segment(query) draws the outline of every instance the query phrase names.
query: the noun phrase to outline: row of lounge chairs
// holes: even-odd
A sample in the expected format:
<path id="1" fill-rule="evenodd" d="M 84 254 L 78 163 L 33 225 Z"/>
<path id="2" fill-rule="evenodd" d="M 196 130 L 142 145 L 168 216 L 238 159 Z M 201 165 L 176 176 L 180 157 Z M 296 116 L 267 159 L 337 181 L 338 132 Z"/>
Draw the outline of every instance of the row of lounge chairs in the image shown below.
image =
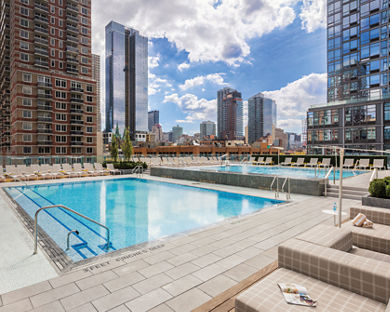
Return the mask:
<path id="1" fill-rule="evenodd" d="M 197 156 L 193 157 L 161 157 L 143 158 L 139 158 L 138 162 L 139 161 L 145 162 L 149 166 L 173 166 L 180 167 L 185 166 L 208 165 L 214 165 L 221 164 L 221 160 L 217 157 L 211 156 L 213 157 Z"/>
<path id="2" fill-rule="evenodd" d="M 94 176 L 114 174 L 120 173 L 120 171 L 114 168 L 112 164 L 107 164 L 107 168 L 103 168 L 102 163 L 97 163 L 93 164 L 89 163 L 84 163 L 84 167 L 79 163 L 73 164 L 73 168 L 70 164 L 64 163 L 66 164 L 57 164 L 51 165 L 47 164 L 39 165 L 34 164 L 29 166 L 23 165 L 6 165 L 2 172 L 0 174 L 0 179 L 3 181 L 25 181 L 41 179 L 53 179 L 67 177 L 73 177 Z"/>
<path id="3" fill-rule="evenodd" d="M 286 157 L 284 161 L 280 165 L 284 166 L 307 167 L 312 167 L 329 168 L 331 165 L 331 158 L 323 158 L 321 163 L 319 163 L 318 158 L 311 157 L 309 163 L 305 163 L 305 157 L 298 157 L 296 162 L 292 162 L 292 157 Z M 370 163 L 370 159 L 360 159 L 355 163 L 353 158 L 346 158 L 343 165 L 343 168 L 352 169 L 371 169 Z M 254 157 L 251 157 L 250 162 L 254 165 L 273 165 L 272 157 L 267 157 L 264 161 L 264 157 L 261 157 L 256 161 Z M 372 169 L 385 169 L 384 163 L 384 159 L 374 159 Z"/>

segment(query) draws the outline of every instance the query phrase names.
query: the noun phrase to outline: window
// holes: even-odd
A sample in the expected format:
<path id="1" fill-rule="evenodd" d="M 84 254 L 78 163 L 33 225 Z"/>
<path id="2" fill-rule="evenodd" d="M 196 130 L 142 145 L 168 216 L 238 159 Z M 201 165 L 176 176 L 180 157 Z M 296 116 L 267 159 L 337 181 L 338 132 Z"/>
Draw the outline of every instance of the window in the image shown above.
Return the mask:
<path id="1" fill-rule="evenodd" d="M 51 152 L 51 151 L 50 147 L 38 147 L 38 153 L 41 154 L 46 154 Z"/>
<path id="2" fill-rule="evenodd" d="M 81 18 L 81 23 L 84 25 L 88 25 L 88 19 L 84 17 Z"/>
<path id="3" fill-rule="evenodd" d="M 23 122 L 22 125 L 22 129 L 25 130 L 32 130 L 32 123 L 30 122 Z"/>
<path id="4" fill-rule="evenodd" d="M 93 143 L 93 137 L 87 137 L 86 140 L 87 143 Z"/>
<path id="5" fill-rule="evenodd" d="M 25 4 L 29 4 L 29 0 L 20 0 L 21 3 Z"/>
<path id="6" fill-rule="evenodd" d="M 26 85 L 22 86 L 22 93 L 25 94 L 31 95 L 32 93 L 32 87 L 30 86 L 24 86 Z"/>
<path id="7" fill-rule="evenodd" d="M 88 123 L 92 123 L 93 121 L 93 120 L 92 116 L 87 116 L 86 119 L 87 124 Z"/>
<path id="8" fill-rule="evenodd" d="M 27 39 L 29 39 L 29 32 L 25 30 L 20 30 L 20 37 Z"/>
<path id="9" fill-rule="evenodd" d="M 86 87 L 86 91 L 89 92 L 93 92 L 93 86 L 88 84 Z"/>
<path id="10" fill-rule="evenodd" d="M 58 79 L 56 79 L 56 87 L 65 88 L 67 87 L 67 83 L 66 80 Z"/>
<path id="11" fill-rule="evenodd" d="M 31 146 L 24 146 L 23 149 L 23 153 L 26 154 L 31 154 L 32 153 L 32 149 Z"/>
<path id="12" fill-rule="evenodd" d="M 67 130 L 67 126 L 65 125 L 56 124 L 56 131 L 59 132 L 66 132 Z"/>
<path id="13" fill-rule="evenodd" d="M 83 7 L 81 9 L 81 13 L 85 15 L 89 14 L 88 13 L 88 12 L 87 8 Z"/>
<path id="14" fill-rule="evenodd" d="M 67 118 L 66 114 L 64 114 L 56 113 L 56 120 L 62 121 L 66 121 L 67 119 Z"/>
<path id="15" fill-rule="evenodd" d="M 32 111 L 28 110 L 23 110 L 22 112 L 23 118 L 32 118 Z"/>
<path id="16" fill-rule="evenodd" d="M 93 148 L 89 147 L 87 147 L 86 150 L 87 154 L 92 154 L 93 152 Z"/>
<path id="17" fill-rule="evenodd" d="M 90 43 L 89 42 L 88 38 L 84 37 L 81 37 L 81 43 L 86 45 Z"/>
<path id="18" fill-rule="evenodd" d="M 32 135 L 30 134 L 23 134 L 23 142 L 32 142 Z"/>
<path id="19" fill-rule="evenodd" d="M 27 50 L 29 50 L 29 43 L 21 41 L 20 44 L 20 49 Z"/>
<path id="20" fill-rule="evenodd" d="M 25 106 L 32 106 L 32 99 L 30 98 L 22 98 L 22 105 Z"/>
<path id="21" fill-rule="evenodd" d="M 23 53 L 21 51 L 20 56 L 21 61 L 23 61 L 28 62 L 29 60 L 29 54 Z"/>
<path id="22" fill-rule="evenodd" d="M 59 26 L 62 27 L 63 27 L 63 21 L 64 20 L 60 19 L 58 21 Z"/>
<path id="23" fill-rule="evenodd" d="M 59 68 L 62 69 L 63 69 L 63 63 L 64 62 L 60 61 L 57 63 L 59 64 Z"/>
<path id="24" fill-rule="evenodd" d="M 55 19 L 56 18 L 52 17 L 51 17 L 50 21 L 51 19 L 51 24 L 55 24 Z"/>
<path id="25" fill-rule="evenodd" d="M 86 96 L 86 101 L 88 102 L 92 102 L 93 101 L 93 97 L 91 96 Z"/>
<path id="26" fill-rule="evenodd" d="M 56 154 L 66 154 L 67 148 L 65 147 L 58 147 L 57 145 L 56 150 Z"/>
<path id="27" fill-rule="evenodd" d="M 25 82 L 31 83 L 32 81 L 32 75 L 29 73 L 23 73 L 22 77 L 22 81 Z"/>
<path id="28" fill-rule="evenodd" d="M 20 25 L 24 27 L 29 27 L 29 21 L 25 19 L 21 18 L 20 21 Z"/>
<path id="29" fill-rule="evenodd" d="M 67 137 L 65 136 L 56 136 L 56 142 L 59 142 L 66 143 L 67 139 Z"/>
<path id="30" fill-rule="evenodd" d="M 60 102 L 56 102 L 56 109 L 61 110 L 66 110 L 67 108 L 67 107 L 66 103 Z"/>
<path id="31" fill-rule="evenodd" d="M 90 60 L 86 57 L 81 57 L 81 63 L 86 64 L 88 64 L 88 60 Z"/>
<path id="32" fill-rule="evenodd" d="M 53 49 L 51 49 L 51 56 L 54 57 L 55 57 L 55 50 Z"/>
<path id="33" fill-rule="evenodd" d="M 20 9 L 20 14 L 27 16 L 29 16 L 29 9 L 25 7 L 21 6 Z"/>
<path id="34" fill-rule="evenodd" d="M 86 127 L 86 132 L 88 133 L 92 133 L 93 131 L 93 127 Z"/>
<path id="35" fill-rule="evenodd" d="M 67 96 L 66 92 L 58 91 L 56 91 L 56 98 L 60 98 L 65 99 L 67 98 Z"/>
<path id="36" fill-rule="evenodd" d="M 93 111 L 93 107 L 91 106 L 87 106 L 86 109 L 87 112 L 92 113 Z"/>
<path id="37" fill-rule="evenodd" d="M 50 32 L 52 36 L 53 35 L 54 37 L 55 33 L 55 29 L 54 28 L 50 28 Z"/>

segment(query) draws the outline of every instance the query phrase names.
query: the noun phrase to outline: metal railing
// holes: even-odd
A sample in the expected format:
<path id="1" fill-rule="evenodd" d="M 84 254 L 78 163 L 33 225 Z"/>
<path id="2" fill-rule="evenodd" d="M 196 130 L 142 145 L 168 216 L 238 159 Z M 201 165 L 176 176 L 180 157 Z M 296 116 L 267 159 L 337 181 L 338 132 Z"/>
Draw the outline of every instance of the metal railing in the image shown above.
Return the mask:
<path id="1" fill-rule="evenodd" d="M 281 191 L 286 193 L 286 198 L 287 200 L 291 199 L 290 188 L 290 177 L 286 177 L 282 185 L 281 190 Z M 284 190 L 286 184 L 287 182 L 287 191 Z"/>
<path id="2" fill-rule="evenodd" d="M 84 215 L 77 212 L 70 208 L 63 205 L 51 205 L 53 206 L 49 206 L 43 207 L 38 209 L 35 214 L 34 227 L 34 250 L 33 255 L 37 254 L 38 240 L 38 216 L 41 211 L 50 209 L 55 208 L 61 208 L 73 213 L 89 221 L 102 227 L 106 230 L 106 239 L 107 243 L 105 248 L 107 252 L 108 251 L 110 247 L 110 229 L 106 226 Z"/>
<path id="3" fill-rule="evenodd" d="M 132 171 L 133 175 L 135 173 L 139 175 L 140 176 L 142 176 L 143 172 L 143 166 L 139 165 L 135 167 Z"/>
<path id="4" fill-rule="evenodd" d="M 370 178 L 370 182 L 371 182 L 375 179 L 378 179 L 378 168 L 375 168 Z"/>
<path id="5" fill-rule="evenodd" d="M 333 170 L 333 175 L 334 185 L 335 183 L 335 167 L 331 166 L 333 167 L 330 167 L 326 175 L 325 176 L 325 186 L 324 195 L 326 198 L 327 194 L 327 190 L 329 179 L 329 177 Z"/>
<path id="6" fill-rule="evenodd" d="M 275 197 L 275 198 L 279 198 L 279 186 L 278 177 L 276 176 L 275 175 L 270 185 L 270 191 L 272 191 L 274 183 L 276 182 Z"/>

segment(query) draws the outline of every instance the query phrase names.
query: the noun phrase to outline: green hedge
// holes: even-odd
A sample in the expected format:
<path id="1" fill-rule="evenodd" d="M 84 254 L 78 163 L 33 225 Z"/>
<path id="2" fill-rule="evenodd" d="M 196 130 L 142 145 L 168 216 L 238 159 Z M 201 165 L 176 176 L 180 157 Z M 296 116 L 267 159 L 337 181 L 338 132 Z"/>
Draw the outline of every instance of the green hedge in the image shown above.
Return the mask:
<path id="1" fill-rule="evenodd" d="M 113 164 L 115 169 L 124 169 L 122 170 L 129 169 L 133 169 L 138 166 L 142 166 L 145 169 L 147 169 L 147 164 L 144 162 L 139 162 L 127 161 L 129 162 L 124 161 L 122 162 L 104 162 L 103 165 L 105 168 L 107 165 L 107 163 L 111 163 Z"/>
<path id="2" fill-rule="evenodd" d="M 279 158 L 280 163 L 284 162 L 285 158 L 292 157 L 292 162 L 296 162 L 298 158 L 304 157 L 305 159 L 305 163 L 309 163 L 311 158 L 318 158 L 318 161 L 321 162 L 323 158 L 331 158 L 331 165 L 335 167 L 336 161 L 336 157 L 337 159 L 337 164 L 339 167 L 339 160 L 340 162 L 339 156 L 325 155 L 280 155 Z M 349 158 L 353 158 L 355 163 L 360 159 L 365 159 L 369 158 L 370 159 L 370 163 L 372 166 L 374 158 L 375 159 L 384 159 L 384 163 L 385 169 L 387 166 L 387 156 L 362 155 L 361 156 L 357 155 L 346 155 L 345 154 L 344 159 Z M 253 157 L 256 157 L 256 161 L 259 157 L 264 157 L 265 160 L 267 156 L 268 157 L 272 157 L 273 159 L 273 163 L 277 165 L 278 159 L 278 158 L 277 154 L 266 154 L 258 155 L 260 154 L 255 155 L 254 153 Z"/>
<path id="3" fill-rule="evenodd" d="M 369 191 L 369 192 L 372 197 L 385 198 L 390 198 L 390 177 L 387 177 L 383 179 L 376 179 L 370 182 Z"/>

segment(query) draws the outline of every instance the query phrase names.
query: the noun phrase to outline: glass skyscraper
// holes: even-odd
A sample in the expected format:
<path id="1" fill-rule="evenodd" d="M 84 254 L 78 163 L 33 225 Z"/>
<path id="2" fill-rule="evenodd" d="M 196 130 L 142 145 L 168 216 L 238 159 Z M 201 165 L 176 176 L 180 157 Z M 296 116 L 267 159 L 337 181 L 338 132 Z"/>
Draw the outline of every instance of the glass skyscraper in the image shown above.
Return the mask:
<path id="1" fill-rule="evenodd" d="M 236 90 L 229 88 L 225 88 L 218 91 L 217 96 L 217 114 L 218 122 L 217 126 L 218 130 L 218 138 L 221 140 L 234 140 L 243 138 L 243 106 L 242 97 L 241 93 Z"/>
<path id="2" fill-rule="evenodd" d="M 273 128 L 276 127 L 276 120 L 277 116 L 276 109 L 276 104 L 274 100 L 264 97 L 263 93 L 259 93 L 248 99 L 248 140 L 250 144 L 258 140 L 259 138 L 264 137 L 273 132 Z"/>
<path id="3" fill-rule="evenodd" d="M 389 39 L 390 19 L 389 0 L 327 0 L 327 59 L 328 73 L 327 104 L 310 108 L 307 117 L 307 141 L 308 147 L 331 145 L 365 149 L 390 149 L 390 107 L 389 84 L 389 59 L 390 43 Z"/>
<path id="4" fill-rule="evenodd" d="M 148 130 L 148 39 L 140 35 L 138 31 L 115 22 L 111 21 L 106 27 L 106 128 L 106 132 L 113 132 L 118 124 L 121 135 L 125 128 L 129 128 L 133 140 L 136 132 L 143 132 Z"/>

